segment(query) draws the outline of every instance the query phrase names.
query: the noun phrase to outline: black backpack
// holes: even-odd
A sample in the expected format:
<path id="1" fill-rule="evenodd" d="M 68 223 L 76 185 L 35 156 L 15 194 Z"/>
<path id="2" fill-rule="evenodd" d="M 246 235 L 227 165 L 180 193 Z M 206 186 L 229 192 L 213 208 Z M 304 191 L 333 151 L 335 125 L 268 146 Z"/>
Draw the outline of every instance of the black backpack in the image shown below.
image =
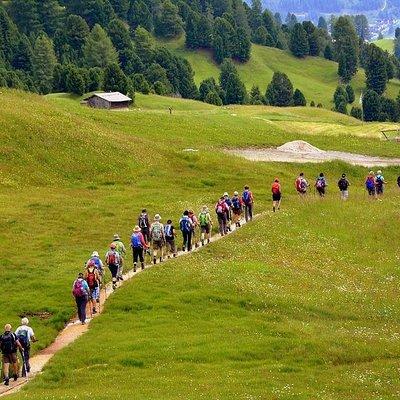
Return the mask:
<path id="1" fill-rule="evenodd" d="M 348 188 L 348 183 L 347 179 L 343 178 L 342 177 L 339 181 L 338 185 L 340 190 L 347 190 Z"/>
<path id="2" fill-rule="evenodd" d="M 16 336 L 11 332 L 7 332 L 0 336 L 0 348 L 3 354 L 7 354 L 5 355 L 11 354 L 16 352 Z"/>
<path id="3" fill-rule="evenodd" d="M 30 344 L 28 332 L 26 329 L 23 329 L 19 330 L 17 338 L 20 343 L 24 349 L 29 348 L 30 346 Z"/>

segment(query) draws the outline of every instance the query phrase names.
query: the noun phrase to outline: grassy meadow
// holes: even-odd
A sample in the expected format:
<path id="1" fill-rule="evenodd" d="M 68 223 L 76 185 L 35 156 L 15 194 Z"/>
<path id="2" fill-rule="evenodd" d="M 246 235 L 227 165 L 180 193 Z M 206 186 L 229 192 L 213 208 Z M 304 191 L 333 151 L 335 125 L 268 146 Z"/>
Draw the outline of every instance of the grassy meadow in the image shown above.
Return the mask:
<path id="1" fill-rule="evenodd" d="M 309 103 L 313 100 L 316 104 L 322 103 L 324 107 L 330 109 L 332 105 L 333 95 L 338 84 L 337 63 L 318 57 L 308 57 L 304 59 L 299 59 L 287 52 L 277 49 L 252 44 L 251 60 L 244 64 L 237 63 L 237 68 L 240 76 L 249 91 L 253 85 L 258 85 L 263 94 L 272 79 L 274 72 L 283 71 L 288 75 L 294 86 L 302 91 Z M 204 79 L 212 76 L 218 79 L 219 73 L 219 67 L 213 60 L 210 51 L 192 51 L 185 48 L 184 37 L 180 39 L 162 43 L 176 53 L 186 58 L 191 64 L 195 72 L 195 80 L 198 85 Z M 356 104 L 365 86 L 365 74 L 363 70 L 359 70 L 352 82 L 356 95 Z M 389 82 L 386 94 L 390 97 L 396 98 L 400 89 L 400 83 L 397 79 Z"/>
<path id="2" fill-rule="evenodd" d="M 387 39 L 383 39 L 377 40 L 373 43 L 375 44 L 379 47 L 386 51 L 387 51 L 392 54 L 394 53 L 394 41 L 395 40 L 386 38 Z"/>
<path id="3" fill-rule="evenodd" d="M 211 206 L 224 191 L 234 192 L 249 183 L 256 197 L 259 219 L 228 238 L 196 253 L 146 271 L 115 293 L 106 305 L 105 313 L 93 322 L 88 334 L 54 357 L 44 373 L 11 398 L 49 399 L 95 398 L 176 399 L 180 398 L 247 399 L 267 398 L 286 399 L 393 399 L 399 394 L 398 297 L 398 205 L 400 194 L 394 183 L 400 169 L 391 167 L 383 171 L 390 184 L 382 202 L 368 201 L 361 185 L 367 170 L 337 162 L 317 165 L 254 163 L 223 153 L 225 147 L 274 146 L 299 138 L 321 148 L 400 157 L 399 144 L 381 140 L 379 130 L 391 124 L 363 124 L 352 118 L 323 110 L 307 108 L 235 107 L 220 108 L 192 101 L 137 95 L 137 107 L 129 111 L 111 112 L 80 107 L 78 98 L 61 95 L 42 97 L 5 89 L 0 117 L 0 194 L 1 228 L 0 286 L 10 299 L 0 311 L 1 320 L 16 325 L 20 315 L 27 312 L 40 339 L 35 351 L 49 343 L 74 311 L 70 291 L 73 278 L 94 249 L 104 254 L 113 234 L 118 232 L 127 243 L 140 209 L 146 206 L 152 216 L 159 211 L 165 222 L 170 216 L 175 222 L 187 206 L 199 210 L 204 203 Z M 322 202 L 311 194 L 306 204 L 299 201 L 293 190 L 293 180 L 301 169 L 311 179 L 323 169 L 330 183 L 329 196 Z M 282 178 L 284 198 L 282 213 L 271 214 L 269 186 L 275 176 Z M 344 170 L 352 182 L 350 201 L 344 204 L 338 200 L 335 182 Z M 88 377 L 101 384 L 88 384 Z"/>

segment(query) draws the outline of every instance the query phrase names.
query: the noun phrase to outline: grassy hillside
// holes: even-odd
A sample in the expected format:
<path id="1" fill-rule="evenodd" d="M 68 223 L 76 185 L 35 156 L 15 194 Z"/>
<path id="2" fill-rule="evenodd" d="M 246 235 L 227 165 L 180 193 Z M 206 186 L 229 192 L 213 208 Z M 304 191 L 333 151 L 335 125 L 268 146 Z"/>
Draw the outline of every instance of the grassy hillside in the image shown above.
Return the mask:
<path id="1" fill-rule="evenodd" d="M 394 40 L 392 39 L 382 39 L 374 42 L 374 44 L 375 44 L 384 50 L 387 51 L 392 54 L 394 53 Z"/>
<path id="2" fill-rule="evenodd" d="M 287 52 L 263 46 L 253 45 L 251 59 L 247 64 L 237 64 L 239 73 L 248 90 L 255 84 L 259 86 L 263 93 L 271 80 L 274 72 L 279 71 L 287 73 L 294 86 L 302 91 L 309 102 L 313 100 L 317 103 L 322 103 L 326 108 L 330 108 L 334 92 L 338 84 L 337 64 L 322 58 L 310 57 L 303 59 L 298 59 Z M 183 37 L 179 40 L 163 43 L 178 54 L 188 59 L 195 72 L 195 80 L 197 84 L 206 78 L 213 76 L 218 79 L 219 73 L 219 68 L 214 62 L 210 53 L 205 51 L 190 51 L 185 48 Z M 352 83 L 356 93 L 357 103 L 365 84 L 365 76 L 363 71 L 359 71 Z M 395 80 L 388 83 L 387 96 L 396 97 L 400 89 L 400 81 Z"/>
<path id="3" fill-rule="evenodd" d="M 109 112 L 81 107 L 78 99 L 63 95 L 44 97 L 3 90 L 0 117 L 0 196 L 1 228 L 0 287 L 11 299 L 0 311 L 1 320 L 16 325 L 21 314 L 28 313 L 41 340 L 34 350 L 47 344 L 73 312 L 70 288 L 75 275 L 93 249 L 104 254 L 113 234 L 118 232 L 126 243 L 141 207 L 147 207 L 152 215 L 160 211 L 164 221 L 171 216 L 175 222 L 184 208 L 212 205 L 221 192 L 239 190 L 247 183 L 254 189 L 258 213 L 270 209 L 269 183 L 279 174 L 284 187 L 284 211 L 277 216 L 269 213 L 228 240 L 209 247 L 205 251 L 147 272 L 116 294 L 85 337 L 55 358 L 44 374 L 14 398 L 71 398 L 78 392 L 95 399 L 110 398 L 249 398 L 253 397 L 304 398 L 373 398 L 378 391 L 384 399 L 395 386 L 397 311 L 397 207 L 400 195 L 392 183 L 383 202 L 368 202 L 361 185 L 366 170 L 336 162 L 318 166 L 249 162 L 223 153 L 223 148 L 279 145 L 289 140 L 303 139 L 323 149 L 346 150 L 374 155 L 400 156 L 399 145 L 380 140 L 379 130 L 390 124 L 362 124 L 355 119 L 328 111 L 307 108 L 235 107 L 219 108 L 197 102 L 153 96 L 137 95 L 137 108 L 126 112 Z M 331 183 L 332 198 L 322 203 L 312 196 L 308 204 L 301 204 L 293 192 L 293 180 L 301 168 L 311 178 L 324 169 Z M 336 200 L 334 182 L 344 170 L 352 177 L 351 200 L 345 207 Z M 389 182 L 394 183 L 398 168 L 384 170 Z M 87 385 L 87 373 L 103 382 L 108 385 Z M 200 151 L 185 152 L 189 147 Z"/>

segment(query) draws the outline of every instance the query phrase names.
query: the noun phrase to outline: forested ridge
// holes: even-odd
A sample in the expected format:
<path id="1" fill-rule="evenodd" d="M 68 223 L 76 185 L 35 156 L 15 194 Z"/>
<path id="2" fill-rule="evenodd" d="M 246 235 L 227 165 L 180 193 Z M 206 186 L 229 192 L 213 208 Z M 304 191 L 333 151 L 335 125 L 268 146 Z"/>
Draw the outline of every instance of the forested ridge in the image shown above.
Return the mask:
<path id="1" fill-rule="evenodd" d="M 239 0 L 10 0 L 0 2 L 0 85 L 46 94 L 52 92 L 71 92 L 79 95 L 96 90 L 117 91 L 134 96 L 135 91 L 197 99 L 214 104 L 266 104 L 279 106 L 306 105 L 307 101 L 302 93 L 292 85 L 284 70 L 276 72 L 265 93 L 255 86 L 249 94 L 240 79 L 234 63 L 246 63 L 251 56 L 252 43 L 288 51 L 298 58 L 321 57 L 338 62 L 338 82 L 348 95 L 335 96 L 335 110 L 347 113 L 347 104 L 351 104 L 351 82 L 360 67 L 366 68 L 366 88 L 383 98 L 388 80 L 400 76 L 399 59 L 368 43 L 368 20 L 363 16 L 333 18 L 328 21 L 320 16 L 317 27 L 310 21 L 299 22 L 294 14 L 289 14 L 283 19 L 281 15 L 262 8 L 261 0 L 253 0 L 250 5 Z M 212 53 L 216 63 L 221 65 L 221 74 L 218 82 L 213 78 L 206 79 L 196 88 L 192 67 L 187 60 L 174 54 L 160 42 L 184 35 L 186 47 L 193 50 L 206 49 Z M 396 112 L 379 109 L 372 119 L 398 120 L 398 106 Z M 359 117 L 360 111 L 355 109 L 352 114 Z"/>

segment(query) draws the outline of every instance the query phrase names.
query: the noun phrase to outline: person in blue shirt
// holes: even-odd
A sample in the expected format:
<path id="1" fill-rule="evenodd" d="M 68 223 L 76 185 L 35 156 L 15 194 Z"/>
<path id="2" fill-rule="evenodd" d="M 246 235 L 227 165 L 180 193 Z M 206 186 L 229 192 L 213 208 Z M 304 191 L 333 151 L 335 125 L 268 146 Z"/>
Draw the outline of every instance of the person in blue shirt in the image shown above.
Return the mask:
<path id="1" fill-rule="evenodd" d="M 72 293 L 75 299 L 77 305 L 77 309 L 79 321 L 83 324 L 85 324 L 86 318 L 86 308 L 87 304 L 90 294 L 90 290 L 88 285 L 84 277 L 83 273 L 79 273 L 78 278 L 74 281 L 72 289 Z"/>

